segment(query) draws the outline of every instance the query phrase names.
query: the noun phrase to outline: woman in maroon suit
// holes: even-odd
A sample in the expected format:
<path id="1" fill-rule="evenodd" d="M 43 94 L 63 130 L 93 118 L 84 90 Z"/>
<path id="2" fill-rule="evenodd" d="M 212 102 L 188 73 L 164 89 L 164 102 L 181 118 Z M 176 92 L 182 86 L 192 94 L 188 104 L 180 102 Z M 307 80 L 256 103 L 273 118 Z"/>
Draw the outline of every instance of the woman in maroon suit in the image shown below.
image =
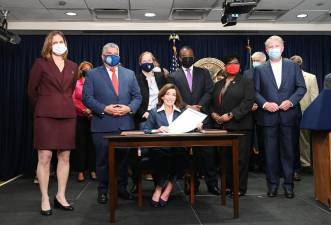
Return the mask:
<path id="1" fill-rule="evenodd" d="M 67 42 L 62 32 L 57 31 L 53 31 L 48 34 L 45 40 L 41 54 L 41 58 L 36 59 L 31 70 L 28 85 L 28 95 L 34 109 L 34 148 L 38 150 L 38 158 L 37 173 L 41 194 L 41 214 L 47 216 L 52 214 L 48 193 L 49 173 L 52 150 L 57 150 L 57 155 L 58 159 L 57 170 L 58 190 L 54 200 L 54 208 L 72 211 L 73 207 L 68 203 L 65 196 L 65 192 L 69 171 L 69 162 L 70 150 L 75 148 L 75 135 L 76 113 L 72 98 L 72 94 L 75 87 L 75 74 L 77 74 L 77 64 L 67 59 Z"/>

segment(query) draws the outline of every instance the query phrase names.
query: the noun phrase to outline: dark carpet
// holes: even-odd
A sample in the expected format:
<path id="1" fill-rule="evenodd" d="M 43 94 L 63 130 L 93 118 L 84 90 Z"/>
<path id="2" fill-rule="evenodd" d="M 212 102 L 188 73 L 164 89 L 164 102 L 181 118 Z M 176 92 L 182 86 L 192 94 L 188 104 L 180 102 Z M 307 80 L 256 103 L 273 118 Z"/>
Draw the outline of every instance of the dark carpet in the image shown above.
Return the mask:
<path id="1" fill-rule="evenodd" d="M 201 182 L 200 189 L 195 205 L 191 206 L 182 190 L 182 181 L 178 182 L 168 205 L 164 208 L 152 208 L 149 203 L 153 187 L 152 182 L 144 181 L 143 185 L 144 191 L 144 204 L 142 208 L 138 208 L 136 201 L 128 201 L 120 200 L 116 215 L 116 224 L 135 225 L 170 225 L 181 224 L 185 225 L 202 224 L 212 225 L 216 224 L 231 225 L 241 224 L 246 225 L 331 225 L 331 213 L 329 209 L 314 200 L 313 193 L 313 175 L 304 175 L 301 182 L 295 182 L 295 199 L 286 199 L 281 188 L 276 198 L 267 198 L 264 173 L 250 173 L 248 194 L 240 199 L 240 215 L 239 219 L 233 219 L 232 200 L 228 197 L 226 206 L 220 206 L 220 197 L 209 195 L 203 182 Z M 109 218 L 108 205 L 101 205 L 96 202 L 96 191 L 97 183 L 87 180 L 82 183 L 77 183 L 73 175 L 69 182 L 67 190 L 67 198 L 74 204 L 75 212 L 69 212 L 53 209 L 53 215 L 49 217 L 44 217 L 39 214 L 40 198 L 38 185 L 34 184 L 32 179 L 22 178 L 0 187 L 0 225 L 7 225 L 100 225 L 109 224 Z M 56 180 L 52 177 L 49 188 L 50 198 L 53 199 L 57 188 Z"/>

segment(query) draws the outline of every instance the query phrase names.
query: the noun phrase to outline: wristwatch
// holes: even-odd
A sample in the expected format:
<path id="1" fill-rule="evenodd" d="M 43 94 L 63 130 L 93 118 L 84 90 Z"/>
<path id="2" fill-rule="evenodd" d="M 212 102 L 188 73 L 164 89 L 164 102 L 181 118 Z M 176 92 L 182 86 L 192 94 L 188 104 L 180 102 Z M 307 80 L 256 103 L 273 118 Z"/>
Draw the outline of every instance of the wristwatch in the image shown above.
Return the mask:
<path id="1" fill-rule="evenodd" d="M 230 112 L 226 114 L 232 119 L 233 118 L 233 114 L 234 113 Z"/>

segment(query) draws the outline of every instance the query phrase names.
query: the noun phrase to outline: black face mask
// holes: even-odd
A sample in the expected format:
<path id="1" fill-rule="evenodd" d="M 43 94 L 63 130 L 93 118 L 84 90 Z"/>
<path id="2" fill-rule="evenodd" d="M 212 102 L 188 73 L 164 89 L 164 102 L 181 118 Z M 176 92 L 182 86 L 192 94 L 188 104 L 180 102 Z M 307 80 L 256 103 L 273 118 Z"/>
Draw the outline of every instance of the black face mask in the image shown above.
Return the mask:
<path id="1" fill-rule="evenodd" d="M 186 68 L 189 68 L 193 65 L 194 61 L 194 57 L 183 57 L 181 60 L 182 66 Z"/>
<path id="2" fill-rule="evenodd" d="M 82 77 L 85 77 L 86 76 L 88 71 L 83 70 L 82 72 L 81 70 Z"/>

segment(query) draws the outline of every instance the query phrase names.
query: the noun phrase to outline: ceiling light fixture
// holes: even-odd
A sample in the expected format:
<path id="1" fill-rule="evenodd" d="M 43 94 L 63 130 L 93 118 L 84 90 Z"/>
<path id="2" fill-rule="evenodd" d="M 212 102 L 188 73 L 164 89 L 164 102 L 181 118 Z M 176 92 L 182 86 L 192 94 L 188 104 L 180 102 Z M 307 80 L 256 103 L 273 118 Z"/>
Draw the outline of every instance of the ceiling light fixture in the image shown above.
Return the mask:
<path id="1" fill-rule="evenodd" d="M 146 17 L 154 17 L 157 15 L 154 13 L 148 12 L 143 15 Z"/>
<path id="2" fill-rule="evenodd" d="M 304 13 L 300 14 L 299 14 L 295 17 L 300 18 L 304 18 L 308 16 L 308 14 Z"/>
<path id="3" fill-rule="evenodd" d="M 74 12 L 66 12 L 65 14 L 69 16 L 76 16 L 78 14 Z"/>

